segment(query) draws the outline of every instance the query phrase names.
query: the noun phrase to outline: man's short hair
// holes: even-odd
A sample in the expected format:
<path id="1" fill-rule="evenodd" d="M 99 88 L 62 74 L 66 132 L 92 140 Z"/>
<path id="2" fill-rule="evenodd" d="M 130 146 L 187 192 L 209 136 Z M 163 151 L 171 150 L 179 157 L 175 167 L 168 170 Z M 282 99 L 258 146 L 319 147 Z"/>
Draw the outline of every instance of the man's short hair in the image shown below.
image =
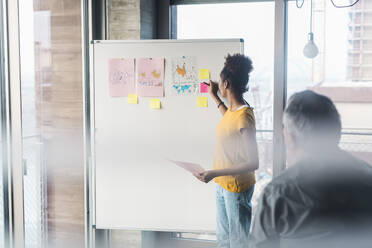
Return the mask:
<path id="1" fill-rule="evenodd" d="M 294 138 L 297 145 L 305 149 L 311 148 L 315 146 L 332 145 L 337 145 L 340 139 L 341 133 L 341 123 L 340 116 L 334 104 L 328 97 L 321 95 L 309 90 L 308 90 L 293 94 L 290 98 L 284 113 L 283 123 L 287 130 L 292 136 Z"/>

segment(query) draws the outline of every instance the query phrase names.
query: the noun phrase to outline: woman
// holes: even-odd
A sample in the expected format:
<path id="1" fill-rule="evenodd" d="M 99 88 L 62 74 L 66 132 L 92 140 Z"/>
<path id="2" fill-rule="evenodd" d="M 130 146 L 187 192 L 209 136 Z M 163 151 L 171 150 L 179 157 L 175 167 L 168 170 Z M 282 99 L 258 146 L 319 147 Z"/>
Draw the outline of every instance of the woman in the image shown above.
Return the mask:
<path id="1" fill-rule="evenodd" d="M 253 69 L 251 60 L 246 56 L 239 54 L 227 56 L 224 66 L 220 74 L 220 80 L 218 84 L 211 81 L 209 83 L 209 93 L 215 101 L 219 110 L 223 116 L 216 130 L 217 135 L 213 169 L 194 175 L 201 181 L 207 183 L 213 179 L 217 185 L 216 194 L 217 216 L 217 237 L 218 247 L 223 248 L 227 247 L 231 248 L 246 247 L 250 226 L 252 209 L 251 204 L 251 200 L 254 189 L 255 179 L 254 172 L 259 166 L 255 128 L 255 120 L 253 110 L 243 98 L 243 94 L 247 91 L 249 78 L 249 74 Z M 222 97 L 227 99 L 229 103 L 228 109 L 217 94 L 218 90 Z"/>

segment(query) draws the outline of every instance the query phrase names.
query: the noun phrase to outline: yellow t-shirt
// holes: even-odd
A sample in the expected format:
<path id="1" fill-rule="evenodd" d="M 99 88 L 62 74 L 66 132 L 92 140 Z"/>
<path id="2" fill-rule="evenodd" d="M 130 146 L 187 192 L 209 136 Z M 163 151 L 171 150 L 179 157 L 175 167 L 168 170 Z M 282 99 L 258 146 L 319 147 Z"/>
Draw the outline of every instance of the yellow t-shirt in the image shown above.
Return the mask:
<path id="1" fill-rule="evenodd" d="M 255 119 L 252 107 L 244 107 L 235 111 L 231 111 L 229 107 L 217 127 L 216 134 L 216 143 L 213 168 L 214 170 L 230 168 L 241 165 L 245 163 L 244 154 L 242 147 L 242 140 L 241 129 L 246 128 L 251 128 L 255 129 Z M 255 184 L 255 176 L 253 172 L 246 173 L 232 176 L 222 176 L 214 179 L 215 182 L 228 191 L 238 193 L 243 192 Z"/>

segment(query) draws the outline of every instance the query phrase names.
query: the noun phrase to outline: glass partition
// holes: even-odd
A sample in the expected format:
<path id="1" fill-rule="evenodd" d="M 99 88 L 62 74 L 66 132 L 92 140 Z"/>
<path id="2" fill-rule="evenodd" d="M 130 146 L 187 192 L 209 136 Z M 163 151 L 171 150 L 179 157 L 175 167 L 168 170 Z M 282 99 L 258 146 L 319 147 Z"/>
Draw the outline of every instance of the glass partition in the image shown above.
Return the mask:
<path id="1" fill-rule="evenodd" d="M 81 1 L 19 0 L 21 83 L 22 111 L 23 157 L 24 165 L 24 209 L 25 247 L 35 248 L 44 247 L 84 247 L 85 238 L 84 233 L 84 178 L 83 145 L 82 65 L 81 32 Z"/>

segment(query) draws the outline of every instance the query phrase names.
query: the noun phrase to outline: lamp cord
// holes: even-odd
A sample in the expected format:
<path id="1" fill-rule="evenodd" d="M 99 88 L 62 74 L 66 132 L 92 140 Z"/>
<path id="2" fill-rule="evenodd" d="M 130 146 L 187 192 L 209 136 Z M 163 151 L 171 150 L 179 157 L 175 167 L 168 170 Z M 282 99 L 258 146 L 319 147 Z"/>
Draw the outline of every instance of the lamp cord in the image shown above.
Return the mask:
<path id="1" fill-rule="evenodd" d="M 335 8 L 346 8 L 351 7 L 357 4 L 360 0 L 355 0 L 355 2 L 349 5 L 336 5 L 334 2 L 334 0 L 330 0 L 332 4 Z M 305 0 L 296 0 L 296 4 L 297 8 L 302 8 L 304 4 Z"/>
<path id="2" fill-rule="evenodd" d="M 297 8 L 302 8 L 304 4 L 304 1 L 306 0 L 301 0 L 301 4 L 299 0 L 296 0 L 296 4 Z"/>
<path id="3" fill-rule="evenodd" d="M 346 8 L 351 7 L 357 4 L 360 0 L 355 0 L 355 2 L 349 5 L 342 6 L 334 4 L 334 0 L 330 0 L 332 4 L 335 8 Z M 311 4 L 310 11 L 310 33 L 312 33 L 312 12 L 313 0 L 310 0 Z M 296 4 L 297 8 L 302 8 L 304 4 L 305 0 L 296 0 Z"/>
<path id="4" fill-rule="evenodd" d="M 335 4 L 334 1 L 335 0 L 330 0 L 334 7 L 337 8 L 344 8 L 351 7 L 358 3 L 360 0 L 357 0 L 353 3 L 349 5 L 341 6 Z"/>
<path id="5" fill-rule="evenodd" d="M 310 33 L 312 33 L 312 18 L 313 10 L 312 12 L 313 8 L 313 0 L 311 0 L 311 4 L 310 7 L 311 5 L 310 10 Z"/>

